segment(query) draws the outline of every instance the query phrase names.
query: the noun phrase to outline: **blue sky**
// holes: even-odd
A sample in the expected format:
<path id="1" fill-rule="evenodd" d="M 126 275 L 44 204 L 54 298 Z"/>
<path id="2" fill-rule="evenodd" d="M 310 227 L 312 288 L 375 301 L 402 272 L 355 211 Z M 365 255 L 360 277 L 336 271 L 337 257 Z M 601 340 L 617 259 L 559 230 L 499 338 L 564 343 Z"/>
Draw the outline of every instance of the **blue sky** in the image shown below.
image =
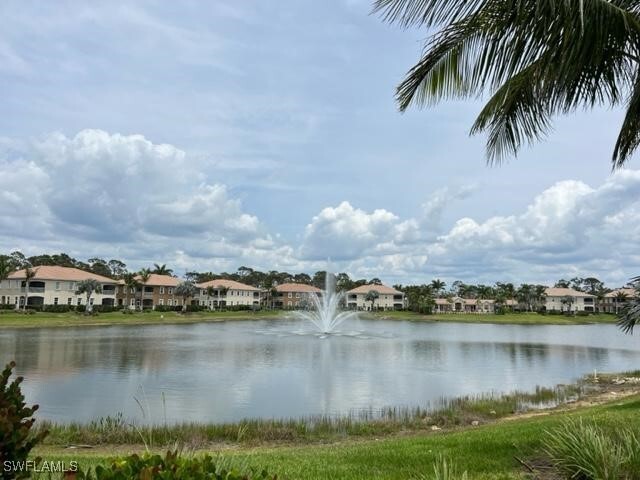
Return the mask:
<path id="1" fill-rule="evenodd" d="M 165 262 L 176 269 L 233 270 L 242 264 L 257 268 L 313 271 L 324 267 L 328 256 L 336 268 L 358 277 L 378 276 L 389 283 L 426 281 L 434 277 L 490 282 L 497 280 L 548 282 L 571 275 L 595 275 L 617 285 L 640 271 L 636 240 L 640 231 L 640 176 L 637 158 L 611 177 L 609 161 L 622 113 L 603 109 L 559 118 L 548 141 L 534 145 L 501 167 L 487 167 L 484 158 L 484 138 L 467 136 L 481 101 L 447 102 L 428 110 L 398 113 L 393 100 L 394 88 L 417 57 L 428 32 L 391 27 L 370 14 L 370 2 L 355 0 L 314 1 L 286 0 L 275 2 L 11 2 L 0 4 L 0 234 L 0 251 L 20 249 L 26 254 L 66 251 L 79 257 L 123 257 L 132 268 Z"/>

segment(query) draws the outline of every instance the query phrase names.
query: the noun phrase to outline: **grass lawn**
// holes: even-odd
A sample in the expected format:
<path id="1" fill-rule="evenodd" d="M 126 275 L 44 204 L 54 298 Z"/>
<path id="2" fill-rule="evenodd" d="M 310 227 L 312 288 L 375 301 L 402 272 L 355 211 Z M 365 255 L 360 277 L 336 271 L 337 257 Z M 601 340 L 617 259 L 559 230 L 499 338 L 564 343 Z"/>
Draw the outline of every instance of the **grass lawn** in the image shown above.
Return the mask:
<path id="1" fill-rule="evenodd" d="M 257 312 L 247 311 L 204 312 L 182 314 L 175 312 L 163 312 L 149 311 L 145 313 L 123 314 L 119 312 L 107 313 L 91 316 L 73 313 L 47 313 L 39 312 L 29 315 L 7 311 L 0 311 L 0 328 L 24 328 L 107 325 L 171 324 L 226 321 L 231 320 L 249 320 L 279 317 L 288 313 L 276 310 L 262 310 Z M 535 313 L 528 313 L 497 315 L 489 314 L 476 314 L 423 315 L 407 311 L 391 311 L 372 314 L 362 313 L 366 318 L 434 322 L 490 323 L 503 324 L 555 324 L 564 325 L 598 323 L 615 323 L 617 318 L 613 315 L 599 314 L 586 317 L 567 317 L 559 315 L 542 315 Z"/>
<path id="2" fill-rule="evenodd" d="M 373 314 L 375 318 L 412 321 L 439 322 L 480 323 L 511 324 L 549 324 L 566 325 L 600 323 L 615 323 L 617 319 L 615 315 L 607 314 L 595 314 L 584 317 L 579 316 L 547 315 L 543 315 L 536 313 L 513 313 L 501 315 L 491 314 L 447 314 L 425 315 L 407 311 L 388 311 Z"/>
<path id="3" fill-rule="evenodd" d="M 253 311 L 196 312 L 185 314 L 181 314 L 177 312 L 162 312 L 150 311 L 143 313 L 124 314 L 120 312 L 102 313 L 94 316 L 72 313 L 54 313 L 38 312 L 30 315 L 18 313 L 11 311 L 0 311 L 0 328 L 56 327 L 75 326 L 106 325 L 167 324 L 209 322 L 232 320 L 248 320 L 268 318 L 273 318 L 282 315 L 280 311 Z"/>
<path id="4" fill-rule="evenodd" d="M 528 461 L 542 455 L 545 432 L 558 426 L 567 418 L 580 416 L 613 431 L 623 426 L 636 430 L 640 429 L 640 397 L 636 396 L 595 407 L 584 408 L 569 412 L 559 412 L 528 418 L 505 421 L 447 432 L 428 432 L 417 434 L 395 436 L 363 441 L 344 440 L 322 445 L 241 448 L 232 446 L 212 451 L 222 454 L 224 461 L 239 465 L 266 468 L 280 479 L 401 479 L 432 478 L 432 464 L 439 454 L 449 457 L 461 468 L 468 471 L 470 479 L 524 479 L 526 470 L 515 457 Z M 121 455 L 126 449 L 107 447 L 94 450 L 67 451 L 54 447 L 42 447 L 36 452 L 46 460 L 77 460 L 83 468 L 108 461 L 115 451 Z M 128 449 L 140 451 L 140 446 Z"/>

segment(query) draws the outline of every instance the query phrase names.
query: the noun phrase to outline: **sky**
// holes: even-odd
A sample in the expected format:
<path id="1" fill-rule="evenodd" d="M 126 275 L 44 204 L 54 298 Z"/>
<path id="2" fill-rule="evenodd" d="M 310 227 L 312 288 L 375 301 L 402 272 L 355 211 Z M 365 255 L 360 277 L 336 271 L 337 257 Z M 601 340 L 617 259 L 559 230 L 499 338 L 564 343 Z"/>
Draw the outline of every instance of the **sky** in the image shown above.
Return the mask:
<path id="1" fill-rule="evenodd" d="M 500 166 L 486 166 L 483 136 L 468 136 L 483 99 L 445 102 L 429 109 L 398 113 L 393 90 L 419 55 L 428 31 L 388 25 L 371 13 L 371 1 L 349 0 L 216 1 L 40 2 L 8 0 L 0 8 L 0 252 L 21 251 L 26 255 L 65 252 L 81 260 L 95 257 L 123 259 L 131 269 L 165 263 L 180 275 L 188 270 L 233 271 L 242 265 L 262 270 L 313 271 L 328 268 L 360 278 L 380 277 L 386 284 L 426 282 L 434 278 L 479 283 L 502 281 L 546 283 L 573 276 L 595 276 L 616 287 L 640 273 L 640 163 L 635 156 L 624 169 L 612 173 L 610 159 L 623 112 L 604 108 L 556 118 L 553 133 Z"/>

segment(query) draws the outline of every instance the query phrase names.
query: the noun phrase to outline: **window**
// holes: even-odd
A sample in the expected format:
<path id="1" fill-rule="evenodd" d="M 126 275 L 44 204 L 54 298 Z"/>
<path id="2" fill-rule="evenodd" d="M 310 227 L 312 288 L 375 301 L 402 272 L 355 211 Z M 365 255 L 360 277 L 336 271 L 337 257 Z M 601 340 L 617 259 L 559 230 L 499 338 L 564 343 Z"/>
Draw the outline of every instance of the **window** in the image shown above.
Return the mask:
<path id="1" fill-rule="evenodd" d="M 290 301 L 288 301 L 288 306 L 291 307 L 292 306 L 292 302 Z"/>
<path id="2" fill-rule="evenodd" d="M 74 288 L 74 284 L 73 282 L 69 282 L 68 288 L 70 291 L 74 291 L 75 290 Z"/>
<path id="3" fill-rule="evenodd" d="M 132 298 L 130 301 L 130 306 L 135 306 L 135 299 Z"/>
<path id="4" fill-rule="evenodd" d="M 160 292 L 158 293 L 163 294 L 165 293 L 165 291 L 164 287 L 160 287 Z"/>
<path id="5" fill-rule="evenodd" d="M 54 305 L 58 305 L 58 301 L 59 301 L 58 297 L 55 297 L 54 300 Z"/>
<path id="6" fill-rule="evenodd" d="M 168 288 L 168 293 L 171 294 L 173 294 L 173 288 L 171 287 Z"/>
<path id="7" fill-rule="evenodd" d="M 300 293 L 296 293 L 296 298 L 300 298 Z"/>
<path id="8" fill-rule="evenodd" d="M 93 305 L 94 303 L 94 298 L 90 298 L 89 303 L 90 301 L 90 305 Z"/>
<path id="9" fill-rule="evenodd" d="M 289 292 L 288 294 L 288 298 L 292 298 L 293 297 L 292 292 Z M 291 302 L 289 302 L 289 305 L 291 305 Z"/>
<path id="10" fill-rule="evenodd" d="M 77 299 L 77 305 L 81 305 L 81 300 L 82 300 L 79 296 Z"/>
<path id="11" fill-rule="evenodd" d="M 70 305 L 68 306 L 72 305 L 72 299 L 70 296 L 67 300 L 67 305 Z"/>
<path id="12" fill-rule="evenodd" d="M 173 301 L 172 299 L 168 299 L 168 305 L 171 306 L 173 305 Z"/>
<path id="13" fill-rule="evenodd" d="M 60 290 L 60 282 L 56 281 L 55 284 L 55 290 Z"/>

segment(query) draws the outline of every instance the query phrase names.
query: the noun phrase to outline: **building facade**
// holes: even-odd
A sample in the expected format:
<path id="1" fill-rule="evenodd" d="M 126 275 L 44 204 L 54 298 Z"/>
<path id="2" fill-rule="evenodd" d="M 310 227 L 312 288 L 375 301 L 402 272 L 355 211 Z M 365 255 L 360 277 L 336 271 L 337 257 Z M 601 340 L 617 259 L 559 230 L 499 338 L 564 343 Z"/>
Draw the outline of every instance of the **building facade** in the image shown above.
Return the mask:
<path id="1" fill-rule="evenodd" d="M 604 296 L 601 302 L 598 303 L 598 311 L 602 313 L 608 313 L 617 314 L 621 312 L 622 310 L 630 301 L 638 296 L 637 290 L 632 288 L 620 288 L 608 293 Z"/>
<path id="2" fill-rule="evenodd" d="M 360 286 L 346 292 L 346 306 L 350 309 L 370 311 L 368 310 L 400 310 L 405 308 L 406 306 L 404 293 L 393 288 L 384 285 L 371 284 Z M 375 291 L 378 295 L 373 301 L 366 299 L 370 291 Z"/>
<path id="3" fill-rule="evenodd" d="M 27 306 L 60 305 L 78 306 L 82 305 L 86 306 L 86 294 L 77 293 L 78 285 L 82 280 L 92 279 L 97 281 L 101 287 L 101 293 L 93 293 L 89 301 L 93 305 L 115 306 L 118 281 L 76 268 L 53 266 L 38 266 L 31 269 L 36 275 L 29 281 L 28 292 L 26 284 L 26 274 L 24 269 L 9 273 L 8 278 L 0 282 L 0 303 L 15 305 L 19 307 L 23 306 L 27 298 Z"/>
<path id="4" fill-rule="evenodd" d="M 312 285 L 297 283 L 283 283 L 275 287 L 275 295 L 272 295 L 271 302 L 275 308 L 289 309 L 308 308 L 312 305 L 311 295 L 322 296 L 322 290 Z"/>
<path id="5" fill-rule="evenodd" d="M 545 289 L 545 303 L 544 308 L 548 311 L 554 311 L 572 313 L 585 311 L 584 312 L 596 313 L 597 296 L 575 290 L 570 288 L 558 288 L 554 287 Z"/>
<path id="6" fill-rule="evenodd" d="M 195 285 L 199 288 L 198 304 L 213 309 L 230 306 L 230 307 L 239 306 L 260 307 L 263 297 L 263 292 L 260 288 L 244 284 L 236 281 L 221 279 L 217 279 Z"/>
<path id="7" fill-rule="evenodd" d="M 126 286 L 123 280 L 119 281 L 117 300 L 117 305 L 123 308 L 136 309 L 154 309 L 158 306 L 178 307 L 183 305 L 184 301 L 182 297 L 175 295 L 175 289 L 180 282 L 180 279 L 167 275 L 150 274 L 148 281 L 142 285 L 141 283 L 135 288 L 131 288 Z M 141 282 L 141 278 L 138 274 L 135 278 L 137 282 Z"/>

